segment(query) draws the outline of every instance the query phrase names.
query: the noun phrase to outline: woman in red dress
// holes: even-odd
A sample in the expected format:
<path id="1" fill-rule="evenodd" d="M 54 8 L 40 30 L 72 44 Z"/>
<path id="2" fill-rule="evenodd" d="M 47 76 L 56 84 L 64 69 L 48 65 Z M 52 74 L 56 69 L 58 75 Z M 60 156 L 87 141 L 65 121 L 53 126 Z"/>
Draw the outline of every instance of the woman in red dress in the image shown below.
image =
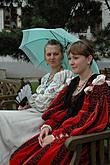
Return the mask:
<path id="1" fill-rule="evenodd" d="M 108 120 L 108 112 L 110 109 L 110 82 L 106 80 L 105 76 L 101 75 L 93 74 L 90 68 L 90 66 L 94 57 L 94 52 L 90 44 L 86 42 L 82 41 L 77 42 L 72 44 L 68 51 L 68 56 L 69 64 L 71 67 L 73 72 L 77 74 L 78 76 L 71 80 L 70 84 L 65 87 L 58 95 L 53 101 L 42 117 L 45 121 L 43 125 L 41 126 L 41 130 L 40 134 L 35 136 L 25 143 L 18 149 L 14 152 L 12 156 L 11 155 L 10 165 L 42 165 L 46 164 L 51 165 L 67 165 L 71 162 L 72 154 L 68 152 L 64 144 L 67 139 L 71 136 L 84 134 L 88 134 L 94 132 L 99 132 L 107 128 Z M 85 145 L 81 156 L 80 165 L 88 165 L 89 163 L 88 152 L 89 146 Z"/>

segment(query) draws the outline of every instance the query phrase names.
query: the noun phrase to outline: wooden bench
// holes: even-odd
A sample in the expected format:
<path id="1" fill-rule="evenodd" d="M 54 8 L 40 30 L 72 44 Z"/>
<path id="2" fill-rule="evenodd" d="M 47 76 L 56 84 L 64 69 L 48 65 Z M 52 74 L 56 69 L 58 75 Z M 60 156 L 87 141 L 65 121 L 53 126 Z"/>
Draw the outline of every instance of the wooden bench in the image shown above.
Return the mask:
<path id="1" fill-rule="evenodd" d="M 7 109 L 7 110 L 11 109 L 15 109 L 18 107 L 16 107 L 17 105 L 15 99 L 15 98 L 17 94 L 17 92 L 20 88 L 21 84 L 20 82 L 5 80 L 0 80 L 0 109 Z"/>
<path id="2" fill-rule="evenodd" d="M 70 163 L 70 165 L 81 165 L 80 162 L 80 158 L 82 149 L 82 145 L 88 143 L 90 146 L 90 151 L 88 152 L 90 159 L 90 165 L 110 165 L 110 128 L 102 132 L 98 133 L 87 134 L 85 135 L 73 136 L 66 140 L 65 145 L 69 151 L 70 152 L 73 154 L 72 159 Z M 97 153 L 97 149 L 96 145 L 98 145 L 98 151 Z"/>

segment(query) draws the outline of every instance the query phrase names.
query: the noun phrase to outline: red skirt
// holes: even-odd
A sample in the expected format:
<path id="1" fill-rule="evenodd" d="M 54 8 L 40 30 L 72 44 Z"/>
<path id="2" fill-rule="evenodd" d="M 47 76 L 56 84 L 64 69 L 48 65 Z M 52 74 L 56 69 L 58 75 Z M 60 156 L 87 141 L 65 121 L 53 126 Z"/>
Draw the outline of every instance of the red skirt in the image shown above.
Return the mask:
<path id="1" fill-rule="evenodd" d="M 34 137 L 25 143 L 17 150 L 14 153 L 11 157 L 10 161 L 10 165 L 35 165 L 33 164 L 42 165 L 46 164 L 51 165 L 69 165 L 72 157 L 73 155 L 73 153 L 68 152 L 68 151 L 64 144 L 67 138 L 63 138 L 59 140 L 56 140 L 52 143 L 42 148 L 39 144 L 38 140 L 38 136 L 36 136 Z M 81 158 L 81 165 L 87 165 L 89 164 L 88 159 L 87 151 L 87 147 L 81 151 L 83 151 Z"/>

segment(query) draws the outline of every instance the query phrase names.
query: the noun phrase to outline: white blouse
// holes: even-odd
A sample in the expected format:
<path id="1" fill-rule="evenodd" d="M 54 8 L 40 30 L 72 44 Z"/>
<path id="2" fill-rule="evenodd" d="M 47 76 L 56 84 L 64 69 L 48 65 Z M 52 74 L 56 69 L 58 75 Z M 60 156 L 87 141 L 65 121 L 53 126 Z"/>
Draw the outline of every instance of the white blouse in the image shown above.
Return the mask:
<path id="1" fill-rule="evenodd" d="M 51 73 L 46 74 L 41 80 L 41 85 L 36 89 L 36 93 L 31 96 L 29 100 L 29 103 L 31 107 L 36 108 L 36 110 L 40 112 L 44 112 L 47 107 L 48 107 L 51 102 L 59 92 L 63 89 L 65 85 L 70 83 L 71 79 L 75 78 L 74 77 L 73 72 L 68 70 L 62 70 L 64 71 L 57 72 L 54 76 L 53 81 L 49 82 L 48 81 L 50 74 Z"/>

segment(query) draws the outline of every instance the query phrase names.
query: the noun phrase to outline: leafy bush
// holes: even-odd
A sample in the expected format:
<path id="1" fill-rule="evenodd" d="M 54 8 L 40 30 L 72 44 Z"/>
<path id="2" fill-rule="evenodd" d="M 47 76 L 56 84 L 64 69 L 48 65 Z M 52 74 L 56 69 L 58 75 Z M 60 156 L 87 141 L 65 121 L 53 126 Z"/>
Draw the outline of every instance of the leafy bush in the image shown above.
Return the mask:
<path id="1" fill-rule="evenodd" d="M 94 45 L 96 54 L 98 59 L 102 58 L 100 57 L 110 58 L 110 22 L 105 29 L 101 31 L 96 35 L 98 36 L 95 36 L 95 39 L 93 43 Z"/>
<path id="2" fill-rule="evenodd" d="M 33 81 L 31 83 L 32 92 L 35 93 L 37 88 L 39 84 L 37 82 Z"/>
<path id="3" fill-rule="evenodd" d="M 19 49 L 20 43 L 21 45 L 22 35 L 22 31 L 18 29 L 19 30 L 15 30 L 11 32 L 7 32 L 7 31 L 0 32 L 0 56 L 5 56 L 9 55 L 14 58 L 19 59 L 21 59 L 29 61 L 28 57 L 26 56 L 24 52 Z"/>

